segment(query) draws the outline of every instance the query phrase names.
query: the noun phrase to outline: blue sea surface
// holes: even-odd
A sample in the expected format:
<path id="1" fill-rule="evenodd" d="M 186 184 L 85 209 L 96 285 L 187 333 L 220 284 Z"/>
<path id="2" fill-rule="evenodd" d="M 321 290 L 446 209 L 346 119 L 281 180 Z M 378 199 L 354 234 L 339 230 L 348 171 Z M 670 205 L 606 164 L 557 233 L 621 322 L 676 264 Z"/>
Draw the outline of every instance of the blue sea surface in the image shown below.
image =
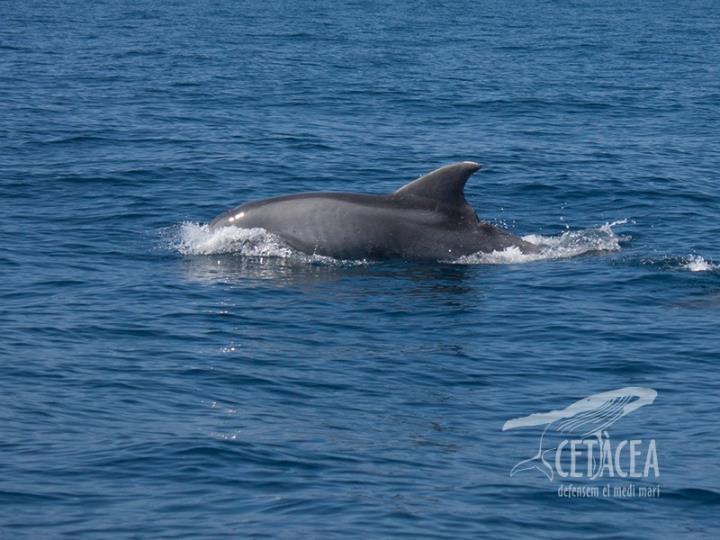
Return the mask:
<path id="1" fill-rule="evenodd" d="M 716 2 L 529 1 L 433 2 L 317 1 L 29 2 L 6 0 L 0 11 L 0 538 L 25 538 L 717 538 L 720 523 L 720 4 Z M 204 224 L 229 207 L 247 201 L 307 190 L 387 193 L 440 165 L 470 159 L 485 165 L 467 184 L 466 197 L 482 218 L 547 246 L 541 258 L 498 252 L 453 263 L 339 261 L 296 254 L 260 231 L 210 231 Z M 599 439 L 642 441 L 641 465 L 653 440 L 659 469 L 639 478 L 603 477 L 546 477 L 541 467 L 510 474 L 514 466 L 544 448 L 543 424 L 502 431 L 507 420 L 566 409 L 585 397 L 630 387 L 657 391 L 654 402 L 614 420 Z M 636 494 L 566 496 L 564 488 L 635 486 Z M 657 487 L 659 495 L 639 496 L 639 487 Z"/>

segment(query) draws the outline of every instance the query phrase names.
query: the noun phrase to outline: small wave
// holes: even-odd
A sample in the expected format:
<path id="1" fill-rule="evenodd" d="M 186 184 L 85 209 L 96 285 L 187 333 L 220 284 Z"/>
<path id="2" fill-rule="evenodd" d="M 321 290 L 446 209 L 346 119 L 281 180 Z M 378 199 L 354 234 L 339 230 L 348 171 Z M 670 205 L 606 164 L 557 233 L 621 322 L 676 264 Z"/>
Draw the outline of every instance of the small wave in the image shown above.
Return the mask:
<path id="1" fill-rule="evenodd" d="M 663 497 L 696 504 L 705 504 L 715 506 L 720 505 L 720 493 L 711 489 L 697 488 L 682 488 L 676 490 L 666 491 L 663 495 Z"/>
<path id="2" fill-rule="evenodd" d="M 683 268 L 692 272 L 699 272 L 712 271 L 717 270 L 720 266 L 711 262 L 707 261 L 702 257 L 697 255 L 693 255 L 684 260 L 682 267 Z"/>
<path id="3" fill-rule="evenodd" d="M 494 251 L 490 253 L 477 253 L 462 257 L 452 262 L 459 264 L 514 264 L 538 261 L 570 258 L 589 253 L 619 251 L 621 247 L 621 242 L 629 240 L 629 236 L 622 236 L 615 234 L 612 227 L 627 223 L 627 219 L 608 223 L 598 228 L 574 231 L 567 231 L 557 236 L 546 236 L 534 234 L 527 235 L 521 238 L 539 247 L 539 253 L 524 253 L 517 247 L 510 247 L 500 251 Z"/>
<path id="4" fill-rule="evenodd" d="M 699 255 L 694 254 L 687 256 L 674 256 L 648 257 L 638 260 L 639 265 L 653 267 L 659 270 L 666 271 L 715 272 L 720 270 L 720 264 L 707 260 Z"/>

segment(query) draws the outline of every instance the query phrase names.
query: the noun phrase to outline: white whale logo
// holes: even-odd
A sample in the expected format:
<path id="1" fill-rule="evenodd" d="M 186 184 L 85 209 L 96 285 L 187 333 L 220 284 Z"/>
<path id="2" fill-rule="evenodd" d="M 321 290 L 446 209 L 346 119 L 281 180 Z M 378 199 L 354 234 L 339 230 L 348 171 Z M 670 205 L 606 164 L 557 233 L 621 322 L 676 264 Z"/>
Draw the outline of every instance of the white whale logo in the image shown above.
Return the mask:
<path id="1" fill-rule="evenodd" d="M 595 394 L 575 402 L 564 409 L 515 418 L 507 421 L 503 426 L 503 431 L 525 427 L 546 425 L 541 436 L 537 453 L 531 458 L 519 462 L 513 467 L 510 476 L 522 471 L 536 469 L 545 474 L 549 480 L 553 480 L 554 470 L 546 458 L 546 454 L 557 451 L 567 444 L 567 439 L 558 444 L 552 444 L 563 436 L 573 436 L 576 441 L 595 438 L 601 451 L 599 464 L 594 463 L 590 468 L 593 473 L 590 478 L 596 478 L 602 473 L 607 454 L 601 450 L 609 447 L 609 436 L 606 430 L 621 418 L 642 407 L 653 403 L 657 395 L 656 390 L 640 387 L 627 387 L 616 390 Z"/>

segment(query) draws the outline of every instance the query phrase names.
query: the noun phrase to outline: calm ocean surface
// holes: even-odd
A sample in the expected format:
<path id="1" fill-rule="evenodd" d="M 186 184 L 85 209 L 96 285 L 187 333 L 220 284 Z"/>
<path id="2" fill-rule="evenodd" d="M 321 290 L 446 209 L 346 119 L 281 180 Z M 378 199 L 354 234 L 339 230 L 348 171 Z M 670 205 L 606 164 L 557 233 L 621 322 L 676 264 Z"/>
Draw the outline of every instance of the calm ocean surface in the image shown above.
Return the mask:
<path id="1" fill-rule="evenodd" d="M 0 2 L 0 408 L 0 538 L 631 538 L 716 538 L 720 527 L 720 242 L 720 5 L 716 2 L 451 2 L 230 2 L 26 2 Z M 482 217 L 549 246 L 540 260 L 500 254 L 470 258 L 464 264 L 340 261 L 301 256 L 256 231 L 211 233 L 202 225 L 234 204 L 277 195 L 312 190 L 385 193 L 434 168 L 458 160 L 476 160 L 485 167 L 467 183 L 467 198 Z M 538 468 L 509 475 L 515 465 L 537 453 L 544 425 L 502 431 L 506 420 L 563 409 L 588 396 L 626 387 L 653 388 L 656 400 L 605 428 L 616 449 L 622 440 L 643 440 L 638 462 L 644 464 L 651 439 L 656 447 L 659 476 L 615 477 L 546 477 Z M 659 487 L 659 495 L 562 496 L 563 487 L 607 486 Z"/>

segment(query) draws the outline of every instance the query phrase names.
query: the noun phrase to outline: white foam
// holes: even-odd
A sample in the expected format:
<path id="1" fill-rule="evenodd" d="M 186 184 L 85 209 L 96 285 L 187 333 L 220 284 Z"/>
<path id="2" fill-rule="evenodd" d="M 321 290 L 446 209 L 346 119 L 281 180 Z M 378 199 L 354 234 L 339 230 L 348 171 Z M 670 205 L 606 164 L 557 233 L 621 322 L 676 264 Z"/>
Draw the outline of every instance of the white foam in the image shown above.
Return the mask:
<path id="1" fill-rule="evenodd" d="M 545 260 L 563 259 L 574 257 L 588 253 L 605 251 L 606 252 L 617 251 L 621 249 L 621 242 L 629 238 L 620 236 L 613 231 L 613 226 L 625 224 L 628 220 L 619 220 L 611 223 L 607 223 L 599 228 L 573 231 L 567 231 L 557 236 L 546 236 L 535 234 L 527 235 L 521 238 L 539 247 L 539 251 L 535 253 L 524 253 L 517 247 L 513 246 L 501 251 L 494 251 L 490 253 L 477 253 L 462 257 L 452 262 L 460 264 L 514 264 Z"/>
<path id="2" fill-rule="evenodd" d="M 296 251 L 289 246 L 279 237 L 261 228 L 253 228 L 223 227 L 216 229 L 212 229 L 207 225 L 203 225 L 196 223 L 186 222 L 181 225 L 171 241 L 171 247 L 184 255 L 211 255 L 234 254 L 245 257 L 291 259 L 297 262 L 328 264 L 367 264 L 367 260 L 353 261 L 346 261 L 316 254 L 309 255 Z"/>
<path id="3" fill-rule="evenodd" d="M 720 267 L 717 265 L 707 261 L 703 257 L 696 255 L 694 255 L 687 258 L 682 266 L 683 268 L 692 272 L 697 272 L 712 271 L 716 270 Z"/>
<path id="4" fill-rule="evenodd" d="M 253 228 L 247 229 L 235 227 L 223 227 L 216 229 L 210 229 L 208 225 L 187 222 L 182 224 L 173 247 L 183 255 L 213 255 L 233 253 L 238 253 L 246 256 L 265 257 L 272 256 L 286 258 L 292 255 L 293 250 L 285 244 L 277 237 L 260 228 Z"/>

